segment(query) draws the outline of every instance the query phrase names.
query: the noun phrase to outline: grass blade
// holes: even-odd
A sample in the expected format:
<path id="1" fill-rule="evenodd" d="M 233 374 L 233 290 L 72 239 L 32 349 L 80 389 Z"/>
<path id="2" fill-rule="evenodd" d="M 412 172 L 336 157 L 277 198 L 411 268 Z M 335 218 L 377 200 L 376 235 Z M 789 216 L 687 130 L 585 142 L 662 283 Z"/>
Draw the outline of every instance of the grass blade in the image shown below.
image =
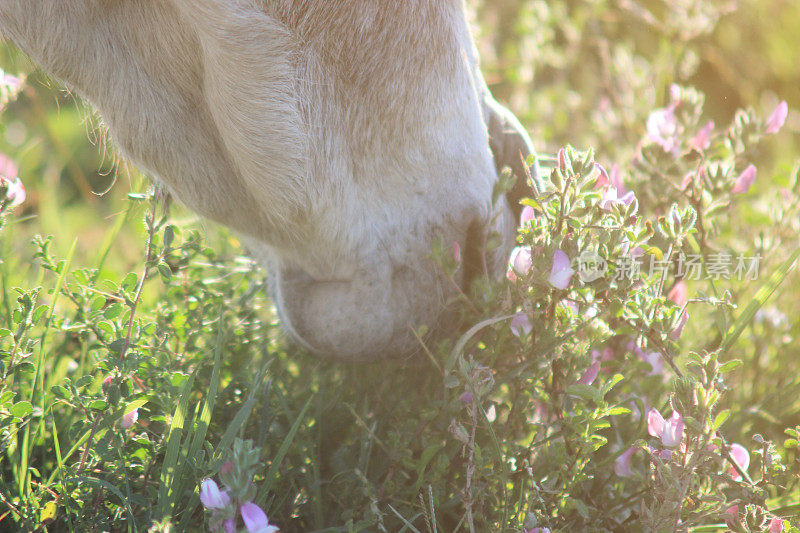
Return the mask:
<path id="1" fill-rule="evenodd" d="M 177 474 L 180 447 L 192 388 L 195 376 L 191 375 L 182 388 L 178 405 L 172 419 L 167 438 L 167 447 L 161 473 L 159 493 L 157 507 L 157 517 L 164 518 L 171 514 L 175 502 L 173 498 L 176 492 L 172 490 L 175 480 L 181 478 Z"/>
<path id="2" fill-rule="evenodd" d="M 727 353 L 732 347 L 747 327 L 751 324 L 756 312 L 767 302 L 782 283 L 786 277 L 793 269 L 800 254 L 800 250 L 795 250 L 792 254 L 772 275 L 769 279 L 759 290 L 731 327 L 722 342 L 721 347 L 721 354 Z"/>
<path id="3" fill-rule="evenodd" d="M 295 420 L 290 430 L 284 439 L 277 453 L 274 457 L 268 470 L 263 484 L 260 490 L 262 496 L 258 499 L 263 502 L 263 500 L 270 491 L 273 484 L 278 474 L 278 469 L 289 449 L 297 433 L 314 398 L 314 395 L 308 400 Z"/>

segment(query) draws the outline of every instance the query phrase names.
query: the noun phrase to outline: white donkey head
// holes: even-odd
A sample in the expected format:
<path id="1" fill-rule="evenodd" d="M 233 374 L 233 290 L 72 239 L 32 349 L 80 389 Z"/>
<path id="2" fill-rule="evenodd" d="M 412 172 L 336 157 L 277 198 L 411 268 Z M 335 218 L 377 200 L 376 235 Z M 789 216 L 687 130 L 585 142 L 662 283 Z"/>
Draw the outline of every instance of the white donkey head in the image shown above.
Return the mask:
<path id="1" fill-rule="evenodd" d="M 518 122 L 492 99 L 482 79 L 462 0 L 0 0 L 0 30 L 49 72 L 79 92 L 95 106 L 124 154 L 163 183 L 171 194 L 202 215 L 233 228 L 270 271 L 272 294 L 286 330 L 300 343 L 320 355 L 359 360 L 413 353 L 419 344 L 412 329 L 426 323 L 435 332 L 446 328 L 445 304 L 453 290 L 429 258 L 433 241 L 455 242 L 478 258 L 485 232 L 498 231 L 510 245 L 516 226 L 510 205 L 491 205 L 500 164 L 510 164 L 520 174 L 530 144 Z M 505 258 L 503 251 L 488 260 L 488 270 L 496 271 Z M 461 275 L 466 283 L 476 265 L 464 264 Z"/>

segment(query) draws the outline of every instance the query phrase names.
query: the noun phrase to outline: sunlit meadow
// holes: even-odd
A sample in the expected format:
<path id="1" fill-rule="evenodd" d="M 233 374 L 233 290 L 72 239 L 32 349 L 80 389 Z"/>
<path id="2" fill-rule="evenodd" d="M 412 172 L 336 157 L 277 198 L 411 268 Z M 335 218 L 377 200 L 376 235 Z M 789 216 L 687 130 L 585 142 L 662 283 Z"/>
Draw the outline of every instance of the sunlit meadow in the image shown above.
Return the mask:
<path id="1" fill-rule="evenodd" d="M 460 334 L 437 344 L 423 344 L 418 361 L 349 366 L 314 358 L 286 341 L 264 289 L 264 274 L 232 235 L 174 204 L 115 154 L 93 114 L 9 46 L 2 48 L 0 92 L 0 531 L 486 532 L 800 531 L 800 284 L 795 268 L 800 252 L 800 227 L 798 6 L 785 0 L 573 1 L 500 0 L 471 2 L 485 73 L 495 95 L 512 108 L 529 128 L 540 156 L 529 162 L 548 184 L 540 196 L 525 200 L 516 246 L 503 279 L 481 278 L 451 303 L 460 314 Z M 445 274 L 454 275 L 462 267 L 459 247 L 441 241 L 430 253 Z M 511 184 L 506 173 L 495 198 Z"/>

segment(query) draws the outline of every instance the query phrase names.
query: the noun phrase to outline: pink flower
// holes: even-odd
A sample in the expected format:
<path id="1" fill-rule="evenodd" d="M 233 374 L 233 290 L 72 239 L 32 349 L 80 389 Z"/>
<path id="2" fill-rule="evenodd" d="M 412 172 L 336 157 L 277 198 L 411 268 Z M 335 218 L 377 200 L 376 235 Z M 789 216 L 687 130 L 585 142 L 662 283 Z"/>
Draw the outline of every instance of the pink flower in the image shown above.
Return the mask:
<path id="1" fill-rule="evenodd" d="M 674 447 L 679 445 L 682 438 L 685 425 L 681 415 L 677 412 L 673 412 L 672 416 L 665 422 L 664 431 L 661 436 L 662 443 L 667 447 Z"/>
<path id="2" fill-rule="evenodd" d="M 619 192 L 624 194 L 628 192 L 624 185 L 624 181 L 620 172 L 619 164 L 615 163 L 612 166 L 609 177 L 611 185 Z"/>
<path id="3" fill-rule="evenodd" d="M 520 225 L 523 226 L 527 225 L 527 223 L 535 219 L 536 215 L 534 208 L 530 206 L 526 205 L 522 209 L 520 217 Z"/>
<path id="4" fill-rule="evenodd" d="M 664 369 L 664 363 L 663 359 L 659 353 L 655 351 L 646 352 L 640 348 L 636 347 L 634 351 L 640 358 L 651 366 L 651 370 L 648 374 L 648 376 L 661 375 Z"/>
<path id="5" fill-rule="evenodd" d="M 472 403 L 474 398 L 473 397 L 472 393 L 468 391 L 466 391 L 459 397 L 459 401 L 465 404 L 470 404 Z"/>
<path id="6" fill-rule="evenodd" d="M 223 526 L 225 533 L 235 533 L 236 531 L 236 524 L 234 519 L 230 518 L 228 519 L 227 519 L 223 522 Z"/>
<path id="7" fill-rule="evenodd" d="M 24 80 L 16 77 L 5 74 L 1 69 L 0 71 L 0 112 L 4 109 L 7 103 L 15 99 L 17 95 L 21 90 L 24 82 Z"/>
<path id="8" fill-rule="evenodd" d="M 589 366 L 582 376 L 576 384 L 589 386 L 596 380 L 601 366 L 600 361 L 596 361 L 590 366 Z"/>
<path id="9" fill-rule="evenodd" d="M 725 520 L 729 527 L 731 527 L 738 522 L 739 510 L 738 505 L 733 505 L 726 510 L 725 514 L 728 515 Z"/>
<path id="10" fill-rule="evenodd" d="M 609 186 L 611 184 L 609 176 L 604 167 L 599 164 L 600 163 L 595 163 L 595 167 L 598 171 L 598 176 L 596 180 L 594 188 L 596 189 Z"/>
<path id="11" fill-rule="evenodd" d="M 750 461 L 749 451 L 740 444 L 732 444 L 730 451 L 731 456 L 742 471 L 747 471 Z M 729 473 L 735 481 L 741 481 L 742 477 L 732 465 L 729 470 Z"/>
<path id="12" fill-rule="evenodd" d="M 512 283 L 518 280 L 517 276 L 519 275 L 526 276 L 530 271 L 532 266 L 531 251 L 529 247 L 515 247 L 510 256 L 509 265 L 506 276 Z"/>
<path id="13" fill-rule="evenodd" d="M 113 375 L 108 375 L 106 378 L 105 377 L 101 386 L 104 391 L 108 391 L 106 390 L 113 384 L 115 379 Z"/>
<path id="14" fill-rule="evenodd" d="M 670 97 L 674 104 L 672 105 L 679 105 L 682 103 L 681 94 L 682 92 L 680 86 L 674 83 L 670 84 Z"/>
<path id="15" fill-rule="evenodd" d="M 630 463 L 632 458 L 636 451 L 636 448 L 631 447 L 618 457 L 615 460 L 614 470 L 617 475 L 621 477 L 627 477 L 633 475 Z"/>
<path id="16" fill-rule="evenodd" d="M 138 409 L 135 409 L 125 414 L 124 414 L 120 423 L 120 427 L 123 429 L 127 429 L 131 427 L 135 424 L 138 419 Z"/>
<path id="17" fill-rule="evenodd" d="M 23 80 L 17 77 L 3 73 L 0 73 L 0 83 L 3 87 L 3 91 L 13 94 L 17 93 L 22 88 Z"/>
<path id="18" fill-rule="evenodd" d="M 591 352 L 592 360 L 597 361 L 603 362 L 610 361 L 614 359 L 614 352 L 610 347 L 606 346 L 601 353 L 599 350 L 594 350 Z"/>
<path id="19" fill-rule="evenodd" d="M 648 413 L 648 433 L 654 437 L 660 438 L 664 446 L 670 448 L 677 446 L 680 442 L 682 438 L 685 425 L 681 415 L 675 410 L 671 417 L 665 421 L 659 411 L 652 407 Z"/>
<path id="20" fill-rule="evenodd" d="M 688 321 L 689 317 L 688 311 L 684 310 L 680 317 L 678 322 L 676 326 L 670 334 L 670 338 L 675 341 L 679 340 Z"/>
<path id="21" fill-rule="evenodd" d="M 21 181 L 18 177 L 18 168 L 14 161 L 0 153 L 0 186 L 6 186 L 6 197 L 10 202 L 10 207 L 16 207 L 22 204 L 26 198 L 26 191 Z"/>
<path id="22" fill-rule="evenodd" d="M 769 530 L 768 528 L 769 533 L 781 533 L 783 530 L 783 523 L 781 519 L 777 517 L 773 517 L 769 524 Z"/>
<path id="23" fill-rule="evenodd" d="M 710 139 L 714 129 L 715 125 L 713 121 L 709 121 L 693 138 L 690 142 L 690 147 L 701 153 L 710 146 Z"/>
<path id="24" fill-rule="evenodd" d="M 546 527 L 534 527 L 536 528 L 522 530 L 525 532 L 523 533 L 551 533 L 550 529 Z"/>
<path id="25" fill-rule="evenodd" d="M 747 192 L 755 181 L 757 174 L 757 169 L 754 165 L 750 164 L 738 177 L 735 182 L 732 191 L 733 194 L 741 194 Z"/>
<path id="26" fill-rule="evenodd" d="M 688 286 L 685 281 L 679 280 L 668 293 L 667 298 L 679 306 L 682 307 L 687 303 L 688 299 Z"/>
<path id="27" fill-rule="evenodd" d="M 560 148 L 558 152 L 558 159 L 559 169 L 560 169 L 562 173 L 566 174 L 567 170 L 567 166 L 566 155 L 564 148 Z"/>
<path id="28" fill-rule="evenodd" d="M 565 299 L 559 303 L 567 309 L 569 309 L 572 314 L 577 316 L 580 310 L 579 306 L 577 302 L 571 299 Z"/>
<path id="29" fill-rule="evenodd" d="M 554 288 L 562 290 L 566 289 L 569 286 L 571 279 L 575 272 L 570 266 L 571 262 L 566 253 L 559 249 L 554 252 L 553 263 L 550 275 L 547 280 Z"/>
<path id="30" fill-rule="evenodd" d="M 616 188 L 610 185 L 606 190 L 599 204 L 601 208 L 608 211 L 612 210 L 614 205 L 621 205 L 630 206 L 636 199 L 635 194 L 631 190 L 620 197 Z"/>
<path id="31" fill-rule="evenodd" d="M 513 334 L 518 337 L 525 336 L 529 335 L 532 331 L 533 327 L 527 314 L 523 313 L 519 313 L 514 316 L 510 324 L 510 328 Z"/>
<path id="32" fill-rule="evenodd" d="M 610 186 L 615 188 L 619 192 L 623 194 L 627 192 L 624 182 L 620 172 L 619 166 L 616 162 L 612 166 L 610 174 L 605 171 L 604 167 L 596 163 L 596 168 L 600 171 L 594 187 L 596 189 Z"/>
<path id="33" fill-rule="evenodd" d="M 624 242 L 621 246 L 621 253 L 628 256 L 632 258 L 640 257 L 645 253 L 644 249 L 639 246 L 634 247 L 630 248 L 630 242 Z"/>
<path id="34" fill-rule="evenodd" d="M 246 526 L 248 533 L 276 533 L 280 530 L 275 526 L 269 524 L 267 516 L 261 508 L 252 502 L 247 502 L 241 506 L 241 514 Z"/>
<path id="35" fill-rule="evenodd" d="M 651 141 L 659 145 L 667 152 L 675 154 L 679 150 L 678 127 L 678 123 L 674 112 L 675 106 L 674 104 L 666 108 L 657 109 L 651 113 L 647 121 L 647 134 Z"/>
<path id="36" fill-rule="evenodd" d="M 452 256 L 456 263 L 460 262 L 461 260 L 461 248 L 459 243 L 457 242 L 453 242 L 452 251 Z"/>
<path id="37" fill-rule="evenodd" d="M 230 497 L 228 496 L 227 491 L 221 491 L 215 481 L 211 479 L 206 479 L 201 483 L 200 498 L 202 503 L 206 509 L 222 509 L 230 505 Z"/>
<path id="38" fill-rule="evenodd" d="M 788 114 L 788 105 L 786 101 L 781 101 L 768 119 L 766 125 L 765 133 L 770 134 L 774 134 L 780 131 L 786 121 Z"/>
<path id="39" fill-rule="evenodd" d="M 663 417 L 657 409 L 651 408 L 648 412 L 648 432 L 651 436 L 659 438 L 664 430 L 664 426 L 665 422 Z"/>

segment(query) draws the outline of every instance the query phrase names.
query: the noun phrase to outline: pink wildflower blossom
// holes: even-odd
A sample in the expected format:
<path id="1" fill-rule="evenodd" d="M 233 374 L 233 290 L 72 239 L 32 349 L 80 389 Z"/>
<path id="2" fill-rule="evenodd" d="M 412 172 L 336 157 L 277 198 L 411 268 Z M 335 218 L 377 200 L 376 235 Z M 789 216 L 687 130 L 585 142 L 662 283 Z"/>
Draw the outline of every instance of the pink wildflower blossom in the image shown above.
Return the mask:
<path id="1" fill-rule="evenodd" d="M 621 477 L 627 477 L 633 475 L 633 472 L 631 468 L 631 460 L 636 451 L 636 448 L 631 447 L 618 457 L 615 460 L 614 470 L 617 475 Z"/>
<path id="2" fill-rule="evenodd" d="M 506 276 L 508 280 L 513 282 L 517 281 L 519 275 L 525 276 L 530 272 L 532 265 L 531 251 L 529 247 L 515 247 L 510 256 L 509 265 Z"/>
<path id="3" fill-rule="evenodd" d="M 731 456 L 742 471 L 747 471 L 750 461 L 749 451 L 740 444 L 732 444 L 730 451 Z M 729 473 L 735 481 L 741 481 L 742 477 L 732 465 L 729 469 Z"/>
<path id="4" fill-rule="evenodd" d="M 747 192 L 754 183 L 757 176 L 757 168 L 751 164 L 741 173 L 734 183 L 732 191 L 733 194 L 742 194 Z"/>
<path id="5" fill-rule="evenodd" d="M 713 121 L 709 121 L 692 139 L 690 142 L 690 147 L 694 149 L 698 152 L 702 152 L 710 146 L 710 141 L 715 125 Z"/>
<path id="6" fill-rule="evenodd" d="M 18 167 L 11 159 L 0 153 L 0 186 L 6 186 L 6 197 L 10 202 L 10 207 L 16 207 L 22 204 L 26 198 L 26 191 L 21 181 L 18 177 Z"/>
<path id="7" fill-rule="evenodd" d="M 123 429 L 127 429 L 131 427 L 135 424 L 138 419 L 138 409 L 135 409 L 125 414 L 124 414 L 120 423 L 120 427 Z"/>
<path id="8" fill-rule="evenodd" d="M 670 334 L 670 338 L 675 341 L 679 340 L 687 323 L 688 323 L 689 315 L 688 311 L 684 310 L 680 317 L 678 322 L 675 328 Z"/>
<path id="9" fill-rule="evenodd" d="M 526 205 L 522 209 L 520 217 L 520 225 L 523 226 L 527 225 L 527 223 L 535 219 L 536 215 L 534 208 L 530 206 Z"/>
<path id="10" fill-rule="evenodd" d="M 252 502 L 247 502 L 241 506 L 241 514 L 246 526 L 248 533 L 276 533 L 280 530 L 275 526 L 269 524 L 267 516 L 261 508 Z"/>
<path id="11" fill-rule="evenodd" d="M 668 293 L 667 298 L 679 306 L 682 307 L 687 303 L 688 299 L 688 286 L 685 281 L 679 280 Z"/>
<path id="12" fill-rule="evenodd" d="M 557 289 L 564 290 L 569 286 L 571 279 L 575 272 L 570 266 L 571 262 L 566 253 L 561 250 L 556 250 L 554 254 L 552 267 L 550 275 L 548 278 L 550 285 Z"/>
<path id="13" fill-rule="evenodd" d="M 651 436 L 659 438 L 664 446 L 668 448 L 673 448 L 677 446 L 682 439 L 685 426 L 682 416 L 675 410 L 669 419 L 665 420 L 657 409 L 651 408 L 648 414 L 648 432 Z"/>
<path id="14" fill-rule="evenodd" d="M 601 366 L 600 361 L 596 361 L 591 365 L 589 366 L 582 376 L 578 381 L 577 384 L 582 385 L 586 385 L 588 386 L 593 384 L 597 377 Z"/>
<path id="15" fill-rule="evenodd" d="M 668 107 L 659 109 L 652 112 L 648 118 L 646 127 L 648 136 L 651 141 L 662 147 L 665 152 L 676 154 L 679 148 L 678 125 L 677 119 L 674 112 L 675 106 L 674 104 Z"/>
<path id="16" fill-rule="evenodd" d="M 781 101 L 768 119 L 766 125 L 765 133 L 770 134 L 778 133 L 783 126 L 788 116 L 788 105 L 786 101 Z"/>
<path id="17" fill-rule="evenodd" d="M 215 481 L 211 479 L 206 479 L 201 483 L 200 498 L 202 503 L 206 509 L 215 510 L 222 509 L 230 505 L 230 498 L 226 491 L 221 491 Z"/>
<path id="18" fill-rule="evenodd" d="M 519 313 L 513 317 L 510 324 L 510 328 L 513 334 L 518 337 L 525 336 L 529 335 L 532 331 L 533 327 L 527 314 L 523 313 Z"/>

